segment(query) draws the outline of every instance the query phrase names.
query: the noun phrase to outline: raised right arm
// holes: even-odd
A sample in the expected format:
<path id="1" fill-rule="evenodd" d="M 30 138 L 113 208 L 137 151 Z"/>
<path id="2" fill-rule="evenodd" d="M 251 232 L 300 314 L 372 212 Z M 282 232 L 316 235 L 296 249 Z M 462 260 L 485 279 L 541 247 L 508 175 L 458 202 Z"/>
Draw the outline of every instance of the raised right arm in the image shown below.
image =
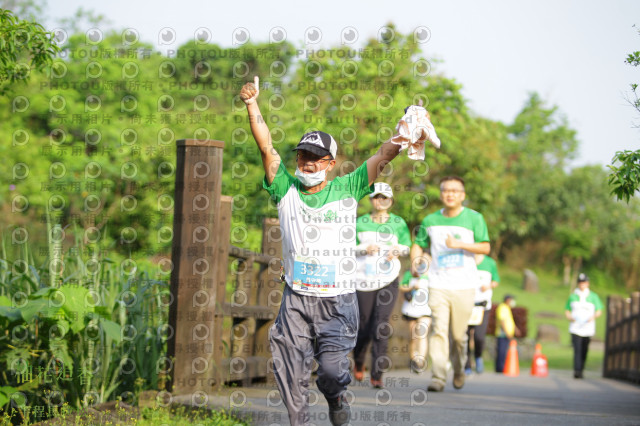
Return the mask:
<path id="1" fill-rule="evenodd" d="M 273 148 L 272 141 L 269 129 L 260 111 L 257 101 L 259 93 L 259 77 L 255 76 L 253 83 L 246 83 L 242 88 L 239 95 L 246 105 L 252 133 L 260 151 L 263 165 L 268 184 L 272 183 L 275 177 L 281 161 L 280 157 L 276 150 Z"/>

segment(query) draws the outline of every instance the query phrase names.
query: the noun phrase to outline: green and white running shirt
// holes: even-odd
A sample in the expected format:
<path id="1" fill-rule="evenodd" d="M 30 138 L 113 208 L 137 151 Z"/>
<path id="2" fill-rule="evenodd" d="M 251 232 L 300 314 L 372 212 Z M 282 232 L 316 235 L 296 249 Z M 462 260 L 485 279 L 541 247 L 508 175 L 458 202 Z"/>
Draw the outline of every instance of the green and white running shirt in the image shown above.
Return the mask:
<path id="1" fill-rule="evenodd" d="M 389 213 L 389 217 L 386 223 L 377 223 L 373 221 L 370 214 L 363 215 L 357 219 L 356 229 L 357 249 L 358 254 L 357 287 L 357 291 L 373 291 L 384 287 L 393 281 L 400 274 L 401 264 L 397 257 L 390 262 L 386 258 L 390 249 L 396 246 L 407 255 L 409 251 L 411 243 L 410 233 L 406 222 L 399 216 Z M 372 255 L 359 255 L 370 245 L 376 245 L 380 247 L 379 253 Z"/>
<path id="2" fill-rule="evenodd" d="M 574 321 L 570 322 L 569 329 L 569 333 L 584 337 L 591 337 L 595 335 L 595 320 L 589 320 L 594 316 L 595 312 L 603 310 L 603 305 L 598 295 L 587 288 L 582 292 L 578 287 L 570 296 L 565 306 L 565 310 L 570 311 Z"/>
<path id="3" fill-rule="evenodd" d="M 323 190 L 314 194 L 306 194 L 300 181 L 289 173 L 281 161 L 273 182 L 269 185 L 265 176 L 263 186 L 277 204 L 282 234 L 282 244 L 286 282 L 297 293 L 322 297 L 330 297 L 342 294 L 355 292 L 356 278 L 356 229 L 357 207 L 359 200 L 373 191 L 373 185 L 369 186 L 366 162 L 351 173 L 328 182 Z"/>
<path id="4" fill-rule="evenodd" d="M 432 259 L 428 274 L 431 288 L 455 290 L 476 289 L 478 277 L 474 254 L 465 250 L 447 248 L 446 241 L 449 234 L 466 243 L 488 242 L 489 238 L 486 223 L 482 215 L 474 210 L 463 207 L 462 211 L 456 217 L 450 218 L 443 215 L 441 210 L 426 216 L 420 226 L 416 238 L 415 243 L 425 249 L 429 246 Z"/>
<path id="5" fill-rule="evenodd" d="M 484 254 L 482 261 L 477 265 L 479 282 L 476 290 L 475 303 L 486 301 L 485 310 L 490 310 L 492 306 L 491 302 L 493 291 L 491 284 L 492 281 L 500 282 L 500 278 L 498 272 L 496 263 L 494 259 Z M 488 286 L 487 290 L 481 292 L 481 287 Z"/>

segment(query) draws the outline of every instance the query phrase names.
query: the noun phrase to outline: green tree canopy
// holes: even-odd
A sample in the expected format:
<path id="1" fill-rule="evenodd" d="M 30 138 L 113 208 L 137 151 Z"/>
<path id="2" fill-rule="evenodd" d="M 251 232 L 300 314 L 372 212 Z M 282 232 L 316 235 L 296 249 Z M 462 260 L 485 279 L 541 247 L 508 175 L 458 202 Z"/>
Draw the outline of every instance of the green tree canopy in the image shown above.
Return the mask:
<path id="1" fill-rule="evenodd" d="M 42 25 L 32 21 L 21 20 L 12 11 L 5 9 L 0 9 L 0 93 L 5 93 L 10 84 L 28 79 L 32 68 L 39 70 L 51 65 L 55 56 L 60 50 L 55 42 L 53 33 L 46 31 Z"/>

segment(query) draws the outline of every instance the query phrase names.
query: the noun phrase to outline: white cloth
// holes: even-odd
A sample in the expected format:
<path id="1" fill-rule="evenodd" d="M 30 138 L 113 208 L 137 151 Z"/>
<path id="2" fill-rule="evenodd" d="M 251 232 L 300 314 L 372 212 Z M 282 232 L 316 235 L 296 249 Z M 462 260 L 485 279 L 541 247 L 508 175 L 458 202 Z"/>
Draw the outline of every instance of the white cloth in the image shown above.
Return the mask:
<path id="1" fill-rule="evenodd" d="M 409 284 L 410 287 L 416 287 L 413 297 L 410 301 L 404 300 L 401 310 L 402 314 L 414 318 L 419 318 L 425 316 L 431 316 L 432 313 L 428 303 L 429 297 L 429 282 L 427 278 L 423 277 L 418 278 L 416 277 L 412 277 Z"/>
<path id="2" fill-rule="evenodd" d="M 577 288 L 574 292 L 579 298 L 578 300 L 571 303 L 571 315 L 574 319 L 574 321 L 570 323 L 569 330 L 570 333 L 585 337 L 590 337 L 595 335 L 595 321 L 590 319 L 594 316 L 596 310 L 594 304 L 587 301 L 590 291 L 587 287 L 583 292 Z"/>
<path id="3" fill-rule="evenodd" d="M 490 310 L 492 306 L 491 302 L 492 296 L 493 291 L 491 285 L 492 280 L 492 276 L 490 272 L 478 269 L 478 286 L 476 289 L 475 303 L 487 302 L 484 308 L 486 310 Z M 489 288 L 483 292 L 481 288 L 485 286 Z"/>
<path id="4" fill-rule="evenodd" d="M 416 160 L 424 160 L 425 156 L 425 140 L 428 140 L 435 148 L 440 148 L 441 144 L 434 127 L 427 115 L 427 111 L 424 107 L 413 105 L 407 109 L 405 114 L 399 122 L 395 129 L 399 133 L 391 138 L 391 142 L 401 146 L 401 151 L 406 149 L 409 158 Z"/>

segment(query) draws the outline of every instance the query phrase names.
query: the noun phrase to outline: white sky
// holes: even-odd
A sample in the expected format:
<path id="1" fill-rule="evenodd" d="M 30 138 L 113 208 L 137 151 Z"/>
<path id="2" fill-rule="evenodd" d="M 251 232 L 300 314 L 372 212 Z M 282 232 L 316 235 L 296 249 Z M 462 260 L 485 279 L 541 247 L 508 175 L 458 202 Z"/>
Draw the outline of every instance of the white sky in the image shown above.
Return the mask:
<path id="1" fill-rule="evenodd" d="M 463 85 L 463 92 L 474 112 L 481 116 L 510 123 L 521 109 L 530 92 L 537 91 L 549 105 L 557 105 L 578 134 L 580 149 L 574 165 L 608 164 L 617 150 L 640 148 L 640 130 L 631 127 L 634 121 L 640 124 L 640 116 L 624 99 L 631 82 L 640 83 L 640 70 L 624 63 L 627 54 L 640 48 L 640 0 L 592 0 L 578 1 L 538 0 L 442 1 L 400 2 L 373 0 L 358 2 L 328 0 L 311 2 L 288 0 L 260 2 L 256 5 L 246 1 L 207 2 L 194 0 L 145 2 L 133 0 L 49 0 L 46 11 L 49 30 L 59 25 L 59 19 L 72 16 L 79 7 L 105 15 L 115 29 L 133 28 L 138 31 L 141 40 L 154 43 L 162 52 L 175 48 L 193 37 L 199 27 L 209 28 L 214 43 L 231 48 L 234 31 L 240 27 L 247 29 L 253 41 L 266 42 L 273 27 L 281 27 L 296 46 L 302 44 L 308 27 L 318 27 L 322 33 L 321 47 L 340 44 L 343 28 L 352 27 L 358 31 L 357 44 L 377 35 L 380 28 L 392 21 L 403 34 L 422 26 L 431 29 L 431 39 L 422 47 L 428 60 L 438 58 L 441 62 L 434 64 L 434 70 L 454 78 Z M 159 31 L 166 27 L 174 28 L 177 40 L 171 45 L 158 45 Z"/>

